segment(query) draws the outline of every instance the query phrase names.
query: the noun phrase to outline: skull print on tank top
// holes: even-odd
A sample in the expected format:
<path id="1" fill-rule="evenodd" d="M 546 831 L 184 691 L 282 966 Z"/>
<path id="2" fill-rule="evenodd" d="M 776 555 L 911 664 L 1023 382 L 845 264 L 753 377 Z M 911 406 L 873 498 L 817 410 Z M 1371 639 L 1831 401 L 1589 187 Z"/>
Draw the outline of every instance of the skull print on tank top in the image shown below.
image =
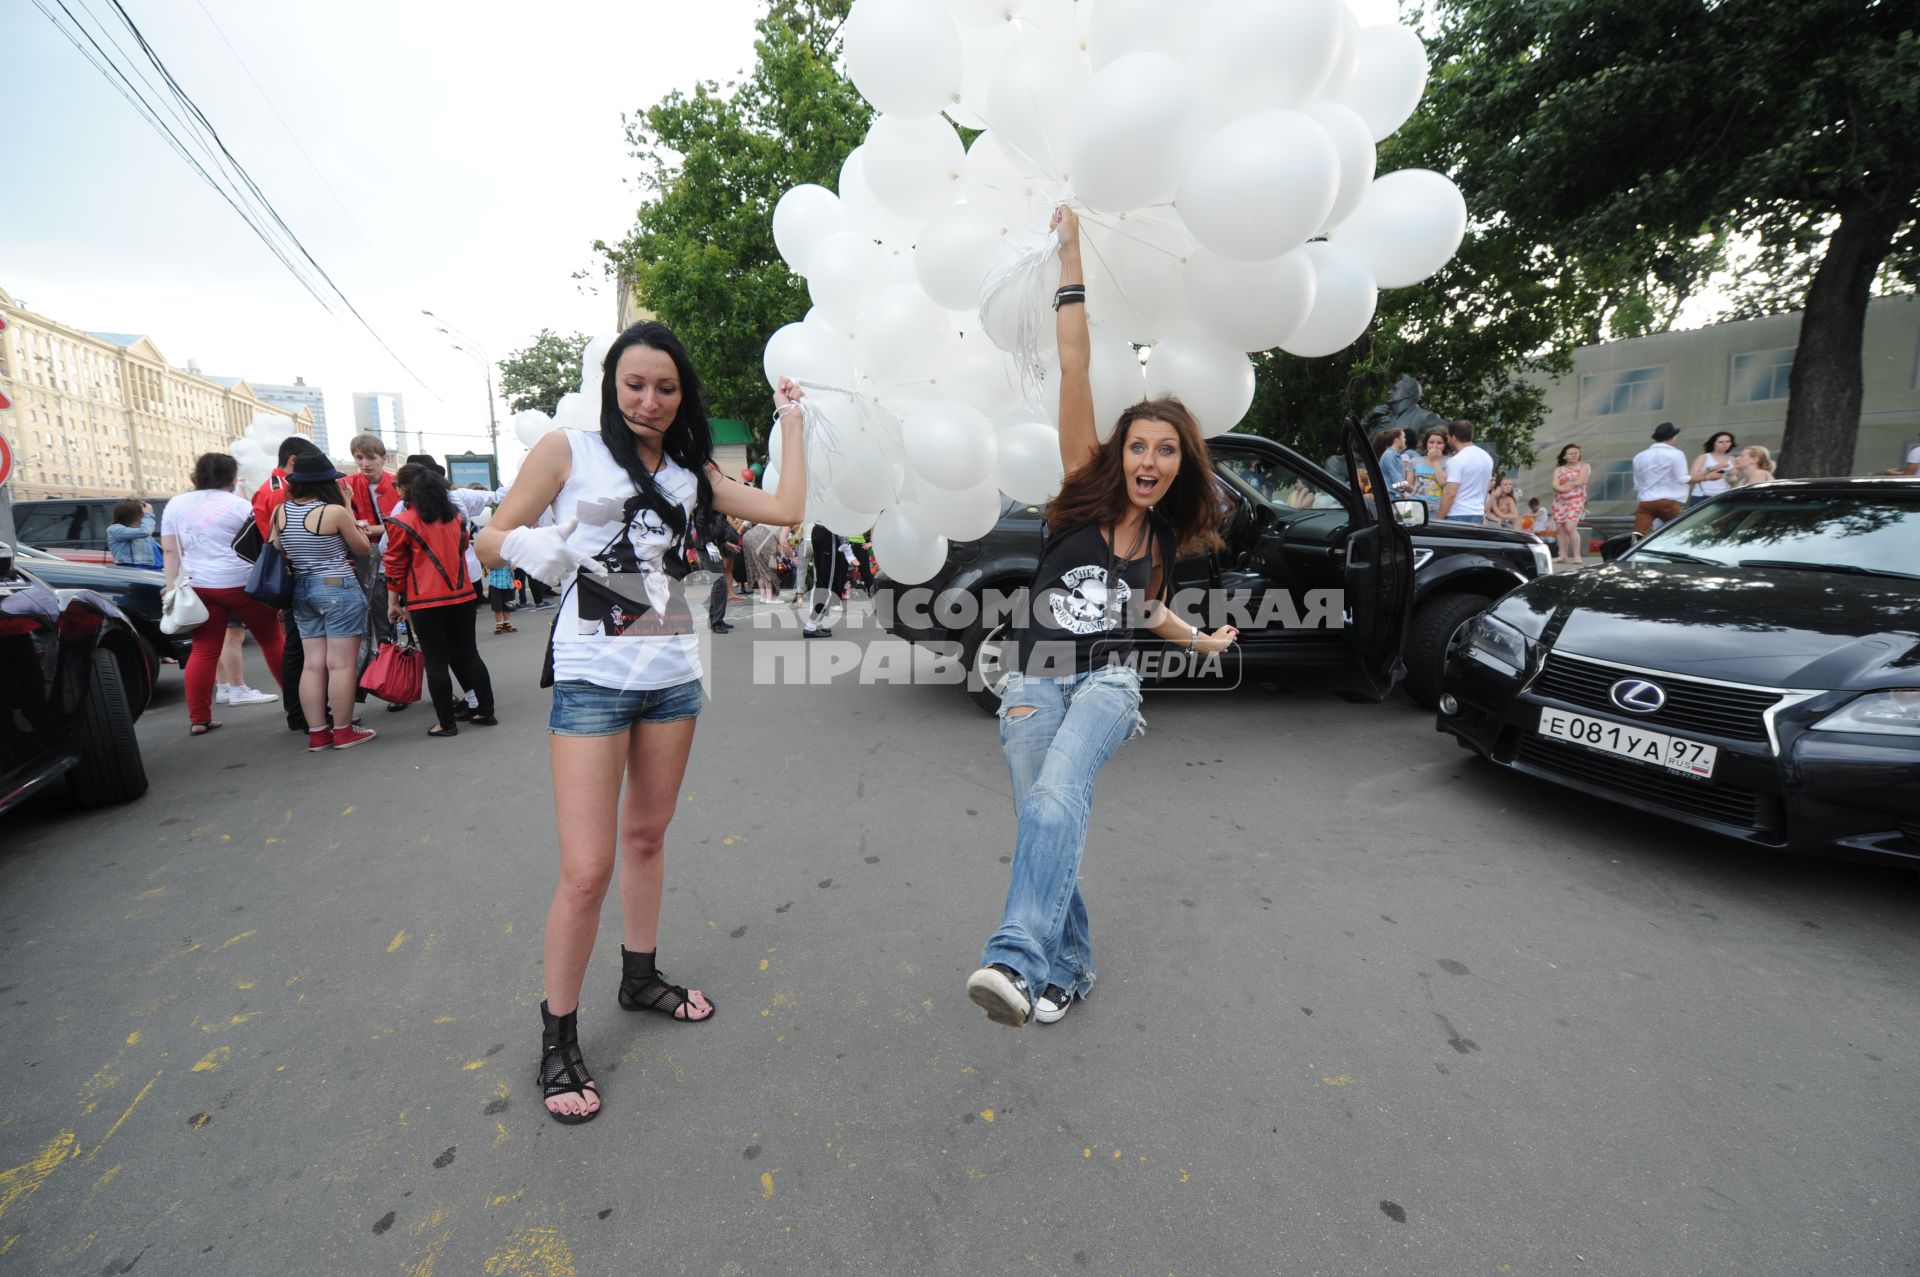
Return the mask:
<path id="1" fill-rule="evenodd" d="M 1152 518 L 1134 544 L 1110 547 L 1098 524 L 1072 527 L 1046 541 L 1014 633 L 1019 671 L 1030 677 L 1062 677 L 1128 658 L 1135 647 L 1134 628 L 1141 620 L 1152 578 L 1154 546 L 1170 569 L 1172 558 L 1172 530 Z"/>

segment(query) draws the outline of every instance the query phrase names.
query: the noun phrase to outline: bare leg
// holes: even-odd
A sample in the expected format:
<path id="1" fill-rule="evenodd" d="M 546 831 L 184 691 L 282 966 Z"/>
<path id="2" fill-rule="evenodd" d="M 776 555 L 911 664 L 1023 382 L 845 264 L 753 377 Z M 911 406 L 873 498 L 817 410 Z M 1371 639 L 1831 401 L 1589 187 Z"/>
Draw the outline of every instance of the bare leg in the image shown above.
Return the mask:
<path id="1" fill-rule="evenodd" d="M 310 730 L 318 731 L 326 726 L 326 707 L 328 683 L 327 657 L 329 642 L 324 638 L 301 638 L 301 645 L 304 659 L 299 682 L 299 699 Z"/>
<path id="2" fill-rule="evenodd" d="M 620 808 L 619 839 L 621 858 L 620 890 L 625 948 L 635 952 L 655 952 L 664 878 L 664 835 L 671 820 L 694 738 L 696 719 L 639 726 L 633 733 L 628 755 L 626 792 Z M 690 989 L 686 1019 L 705 1018 L 710 1006 L 701 992 Z"/>
<path id="3" fill-rule="evenodd" d="M 630 733 L 596 737 L 549 737 L 559 851 L 559 876 L 546 924 L 543 946 L 545 989 L 549 1010 L 557 1016 L 577 1010 L 579 993 L 598 929 L 601 907 L 613 874 L 620 789 Z M 553 1112 L 577 1114 L 595 1111 L 598 1100 L 567 1094 L 547 1101 Z"/>
<path id="4" fill-rule="evenodd" d="M 228 627 L 224 639 L 224 644 L 217 668 L 216 682 L 238 687 L 245 684 L 243 650 L 246 631 L 244 627 Z"/>
<path id="5" fill-rule="evenodd" d="M 326 675 L 329 701 L 332 710 L 334 726 L 343 730 L 351 725 L 358 680 L 357 674 L 360 637 L 357 635 L 326 640 Z"/>

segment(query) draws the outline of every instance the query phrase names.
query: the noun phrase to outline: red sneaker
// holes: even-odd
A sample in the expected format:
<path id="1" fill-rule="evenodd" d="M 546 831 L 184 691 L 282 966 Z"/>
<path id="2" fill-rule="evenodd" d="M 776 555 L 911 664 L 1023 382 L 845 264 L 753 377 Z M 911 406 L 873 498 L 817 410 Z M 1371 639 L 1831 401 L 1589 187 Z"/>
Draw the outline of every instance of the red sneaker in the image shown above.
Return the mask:
<path id="1" fill-rule="evenodd" d="M 332 733 L 332 746 L 335 750 L 348 748 L 372 739 L 377 735 L 376 731 L 349 726 L 345 728 L 335 728 Z"/>
<path id="2" fill-rule="evenodd" d="M 334 735 L 331 729 L 308 730 L 308 752 L 318 752 L 330 748 L 333 744 Z"/>

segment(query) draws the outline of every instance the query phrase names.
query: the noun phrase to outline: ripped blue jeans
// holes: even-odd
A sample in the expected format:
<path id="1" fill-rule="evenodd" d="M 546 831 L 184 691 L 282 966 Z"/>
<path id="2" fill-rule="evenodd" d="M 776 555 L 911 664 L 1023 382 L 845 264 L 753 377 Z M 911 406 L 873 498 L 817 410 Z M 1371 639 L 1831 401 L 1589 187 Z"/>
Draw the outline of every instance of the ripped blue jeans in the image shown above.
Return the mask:
<path id="1" fill-rule="evenodd" d="M 1083 997 L 1095 981 L 1087 913 L 1078 881 L 1096 774 L 1122 743 L 1143 730 L 1138 671 L 1113 666 L 1059 678 L 1037 678 L 1011 673 L 1001 696 L 1000 727 L 1002 747 L 1009 766 L 1018 829 L 1003 920 L 983 951 L 982 966 L 1001 963 L 1023 976 L 1036 998 L 1051 984 Z"/>

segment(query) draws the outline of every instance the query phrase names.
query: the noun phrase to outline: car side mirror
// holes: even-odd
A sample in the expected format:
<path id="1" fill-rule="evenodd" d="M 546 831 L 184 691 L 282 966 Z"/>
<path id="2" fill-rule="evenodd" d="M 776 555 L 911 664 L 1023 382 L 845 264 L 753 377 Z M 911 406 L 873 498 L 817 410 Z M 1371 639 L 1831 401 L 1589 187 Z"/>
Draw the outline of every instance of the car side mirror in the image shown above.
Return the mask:
<path id="1" fill-rule="evenodd" d="M 1603 561 L 1609 563 L 1614 562 L 1633 546 L 1639 538 L 1634 533 L 1624 533 L 1608 539 L 1602 543 L 1601 552 Z"/>
<path id="2" fill-rule="evenodd" d="M 1426 502 L 1418 500 L 1402 500 L 1393 503 L 1396 520 L 1403 527 L 1422 527 L 1428 523 L 1429 508 Z"/>

